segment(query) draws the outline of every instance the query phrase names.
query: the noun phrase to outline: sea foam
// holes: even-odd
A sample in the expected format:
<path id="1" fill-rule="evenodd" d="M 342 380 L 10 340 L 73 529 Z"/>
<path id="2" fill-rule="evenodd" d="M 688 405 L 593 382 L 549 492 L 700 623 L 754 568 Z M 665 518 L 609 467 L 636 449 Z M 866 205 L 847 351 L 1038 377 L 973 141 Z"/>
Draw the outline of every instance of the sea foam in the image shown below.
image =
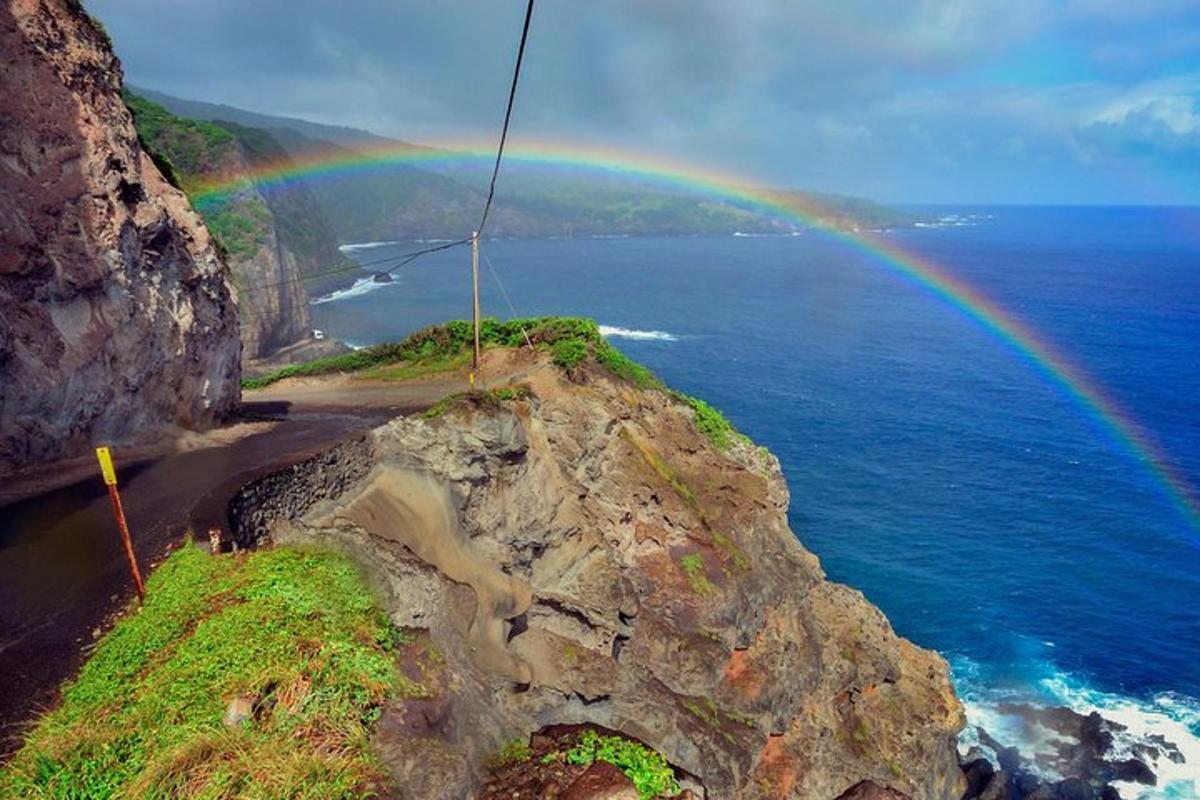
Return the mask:
<path id="1" fill-rule="evenodd" d="M 363 295 L 383 287 L 396 285 L 396 281 L 382 282 L 375 281 L 372 277 L 358 279 L 352 286 L 310 300 L 310 305 L 318 305 Z"/>
<path id="2" fill-rule="evenodd" d="M 365 250 L 394 245 L 403 243 L 403 242 L 391 240 L 393 241 L 374 241 L 359 243 L 351 243 L 339 245 L 338 249 L 343 252 L 350 252 L 360 250 Z"/>
<path id="3" fill-rule="evenodd" d="M 1038 752 L 1053 750 L 1061 740 L 1054 732 L 1030 725 L 1016 715 L 1003 713 L 999 707 L 1006 702 L 1022 702 L 1051 707 L 1062 706 L 1084 715 L 1096 712 L 1105 719 L 1126 727 L 1115 735 L 1110 760 L 1121 760 L 1137 756 L 1134 745 L 1156 735 L 1176 745 L 1184 763 L 1176 763 L 1165 755 L 1148 764 L 1158 779 L 1155 787 L 1126 782 L 1113 783 L 1125 800 L 1171 800 L 1200 797 L 1200 700 L 1170 691 L 1140 698 L 1098 690 L 1072 675 L 1055 670 L 1048 663 L 1042 677 L 1025 689 L 997 687 L 981 674 L 978 665 L 968 659 L 956 658 L 952 660 L 956 685 L 966 713 L 967 725 L 960 737 L 960 749 L 965 752 L 976 747 L 995 762 L 996 753 L 981 743 L 976 728 L 980 727 L 1002 745 L 1016 747 L 1026 759 L 1027 768 L 1048 781 L 1066 777 L 1038 767 L 1036 756 Z"/>
<path id="4" fill-rule="evenodd" d="M 668 332 L 656 330 L 646 330 L 630 329 L 616 326 L 598 325 L 600 334 L 606 338 L 622 338 L 640 340 L 677 341 L 678 337 Z"/>

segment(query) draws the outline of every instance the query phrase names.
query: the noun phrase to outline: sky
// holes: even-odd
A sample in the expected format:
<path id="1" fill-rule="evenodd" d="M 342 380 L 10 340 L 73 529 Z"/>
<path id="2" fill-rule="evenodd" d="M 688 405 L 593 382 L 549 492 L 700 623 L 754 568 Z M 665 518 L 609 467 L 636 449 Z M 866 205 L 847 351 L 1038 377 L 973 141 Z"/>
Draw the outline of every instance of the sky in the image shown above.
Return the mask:
<path id="1" fill-rule="evenodd" d="M 511 135 L 622 149 L 727 172 L 773 186 L 854 194 L 892 203 L 1200 203 L 1200 0 L 538 0 Z M 86 0 L 86 7 L 107 26 L 125 67 L 127 82 L 178 96 L 360 128 L 418 143 L 499 133 L 525 0 Z"/>

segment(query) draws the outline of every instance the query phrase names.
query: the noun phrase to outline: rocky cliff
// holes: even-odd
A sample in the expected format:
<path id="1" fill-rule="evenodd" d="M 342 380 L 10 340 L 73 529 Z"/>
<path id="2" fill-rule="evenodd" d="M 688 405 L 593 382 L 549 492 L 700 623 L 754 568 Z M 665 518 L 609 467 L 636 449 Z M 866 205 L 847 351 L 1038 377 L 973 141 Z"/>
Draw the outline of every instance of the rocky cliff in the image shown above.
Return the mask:
<path id="1" fill-rule="evenodd" d="M 516 376 L 513 386 L 445 400 L 423 417 L 399 418 L 358 440 L 246 487 L 234 508 L 233 525 L 243 541 L 268 535 L 280 542 L 315 542 L 345 550 L 368 568 L 396 625 L 424 631 L 428 647 L 405 670 L 424 690 L 384 708 L 375 742 L 403 797 L 472 797 L 486 778 L 486 760 L 507 742 L 561 725 L 593 724 L 635 738 L 665 755 L 692 790 L 709 798 L 833 798 L 861 786 L 885 787 L 917 800 L 958 800 L 965 787 L 954 745 L 963 718 L 942 658 L 897 636 L 881 613 L 856 591 L 826 580 L 817 559 L 801 546 L 785 521 L 789 495 L 775 458 L 738 437 L 706 437 L 691 405 L 656 387 L 640 388 L 588 360 L 564 372 L 545 354 L 496 349 L 487 353 L 483 374 Z"/>
<path id="2" fill-rule="evenodd" d="M 338 251 L 336 240 L 308 187 L 301 182 L 269 187 L 254 179 L 260 167 L 281 169 L 290 163 L 286 151 L 266 132 L 228 122 L 215 123 L 178 117 L 156 104 L 127 92 L 126 99 L 143 142 L 183 190 L 194 197 L 201 214 L 225 251 L 239 301 L 244 359 L 249 362 L 267 358 L 312 338 L 308 301 L 313 296 L 353 282 L 355 265 Z M 225 187 L 223 191 L 211 192 L 213 184 Z"/>
<path id="3" fill-rule="evenodd" d="M 229 414 L 239 396 L 239 351 L 236 311 L 224 267 L 203 224 L 181 192 L 171 187 L 141 147 L 121 94 L 122 70 L 103 31 L 71 0 L 11 0 L 0 6 L 0 118 L 0 470 L 78 452 L 92 442 L 148 435 L 165 424 L 197 428 Z"/>

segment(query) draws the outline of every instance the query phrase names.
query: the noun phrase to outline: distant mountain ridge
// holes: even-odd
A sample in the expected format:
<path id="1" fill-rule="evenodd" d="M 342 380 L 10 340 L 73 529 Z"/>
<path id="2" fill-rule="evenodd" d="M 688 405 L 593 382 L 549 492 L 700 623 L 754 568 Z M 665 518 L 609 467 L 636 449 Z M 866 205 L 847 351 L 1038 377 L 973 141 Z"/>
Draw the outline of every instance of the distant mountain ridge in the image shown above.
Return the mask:
<path id="1" fill-rule="evenodd" d="M 395 140 L 355 128 L 322 124 L 298 118 L 269 115 L 222 104 L 180 98 L 153 90 L 127 85 L 130 91 L 162 106 L 180 117 L 209 121 L 227 121 L 250 127 L 268 130 L 280 128 L 296 131 L 306 136 L 346 147 L 357 147 L 391 143 Z"/>
<path id="2" fill-rule="evenodd" d="M 684 235 L 748 233 L 786 233 L 805 226 L 797 220 L 681 187 L 647 183 L 615 173 L 580 173 L 513 160 L 505 168 L 489 224 L 490 235 L 525 238 L 603 235 Z M 468 234 L 477 222 L 491 168 L 481 160 L 413 165 L 400 162 L 375 166 L 371 170 L 335 171 L 307 183 L 337 237 L 342 243 L 392 239 L 455 238 Z M 151 90 L 136 90 L 178 115 L 216 122 L 224 120 L 265 130 L 297 161 L 352 159 L 354 154 L 391 145 L 398 149 L 437 150 L 356 129 L 258 113 L 225 105 L 182 99 Z M 800 209 L 807 219 L 817 224 L 844 229 L 895 227 L 916 221 L 911 215 L 862 198 L 782 190 L 761 190 L 767 196 Z"/>

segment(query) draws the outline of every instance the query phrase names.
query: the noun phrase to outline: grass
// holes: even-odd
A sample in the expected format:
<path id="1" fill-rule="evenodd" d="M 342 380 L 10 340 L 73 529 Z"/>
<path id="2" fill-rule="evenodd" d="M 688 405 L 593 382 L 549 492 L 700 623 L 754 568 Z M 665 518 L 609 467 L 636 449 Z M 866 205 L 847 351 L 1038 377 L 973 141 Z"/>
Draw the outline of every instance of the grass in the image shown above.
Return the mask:
<path id="1" fill-rule="evenodd" d="M 488 761 L 488 769 L 497 770 L 517 764 L 529 761 L 533 755 L 533 750 L 526 740 L 521 738 L 514 738 L 507 741 Z"/>
<path id="2" fill-rule="evenodd" d="M 385 699 L 396 695 L 419 696 L 425 691 L 398 673 L 394 649 L 404 641 L 377 606 L 355 567 L 343 557 L 328 553 L 279 549 L 218 558 L 189 545 L 171 555 L 148 580 L 146 606 L 127 615 L 104 637 L 76 680 L 65 689 L 61 705 L 40 721 L 0 777 L 0 796 L 30 798 L 341 798 L 370 796 L 383 775 L 368 746 L 369 729 Z M 231 728 L 222 722 L 229 700 L 241 696 L 254 698 L 253 718 Z"/>
<path id="3" fill-rule="evenodd" d="M 423 413 L 422 418 L 429 420 L 439 419 L 454 410 L 470 408 L 498 410 L 503 402 L 526 398 L 530 396 L 530 389 L 524 383 L 487 390 L 480 390 L 450 394 L 438 401 Z"/>
<path id="4" fill-rule="evenodd" d="M 592 730 L 586 730 L 580 737 L 575 745 L 563 755 L 569 764 L 589 766 L 597 760 L 609 763 L 621 770 L 633 783 L 639 794 L 640 800 L 646 800 L 678 794 L 680 790 L 672 768 L 663 756 L 639 743 L 617 736 L 603 736 Z"/>
<path id="5" fill-rule="evenodd" d="M 458 354 L 443 355 L 421 360 L 401 362 L 397 364 L 381 365 L 370 368 L 363 372 L 361 377 L 366 380 L 399 381 L 406 381 L 430 375 L 458 370 L 466 366 L 470 360 L 470 351 L 464 350 Z"/>
<path id="6" fill-rule="evenodd" d="M 715 592 L 715 587 L 705 574 L 702 556 L 697 553 L 691 553 L 681 557 L 679 564 L 681 569 L 686 576 L 691 589 L 698 594 L 705 595 L 710 595 Z"/>
<path id="7" fill-rule="evenodd" d="M 651 447 L 638 439 L 626 428 L 622 427 L 619 435 L 638 451 L 644 460 L 671 488 L 685 505 L 698 515 L 703 516 L 695 493 L 668 462 Z"/>
<path id="8" fill-rule="evenodd" d="M 736 740 L 726 728 L 726 723 L 732 723 L 751 729 L 755 729 L 755 722 L 750 717 L 718 708 L 711 698 L 702 698 L 683 701 L 682 706 L 691 714 L 714 730 L 719 735 L 728 742 L 732 743 Z"/>
<path id="9" fill-rule="evenodd" d="M 680 392 L 671 391 L 672 396 L 690 407 L 694 413 L 694 422 L 698 430 L 702 433 L 719 449 L 723 451 L 727 450 L 736 442 L 742 441 L 748 443 L 749 439 L 738 432 L 726 418 L 716 409 L 704 401 Z"/>
<path id="10" fill-rule="evenodd" d="M 364 377 L 385 380 L 406 380 L 428 374 L 456 369 L 465 365 L 472 346 L 473 336 L 470 323 L 462 320 L 425 328 L 399 343 L 385 343 L 351 353 L 284 367 L 259 377 L 243 379 L 243 389 L 259 389 L 286 378 L 339 373 L 364 372 Z M 576 317 L 537 317 L 501 321 L 489 318 L 481 322 L 481 343 L 483 347 L 517 347 L 525 345 L 526 339 L 539 349 L 549 352 L 554 363 L 567 372 L 576 369 L 590 357 L 614 376 L 644 390 L 669 391 L 650 370 L 628 357 L 604 338 L 593 320 Z M 719 411 L 703 401 L 679 392 L 670 391 L 671 397 L 691 407 L 696 427 L 720 450 L 727 450 L 737 441 L 747 441 Z"/>

